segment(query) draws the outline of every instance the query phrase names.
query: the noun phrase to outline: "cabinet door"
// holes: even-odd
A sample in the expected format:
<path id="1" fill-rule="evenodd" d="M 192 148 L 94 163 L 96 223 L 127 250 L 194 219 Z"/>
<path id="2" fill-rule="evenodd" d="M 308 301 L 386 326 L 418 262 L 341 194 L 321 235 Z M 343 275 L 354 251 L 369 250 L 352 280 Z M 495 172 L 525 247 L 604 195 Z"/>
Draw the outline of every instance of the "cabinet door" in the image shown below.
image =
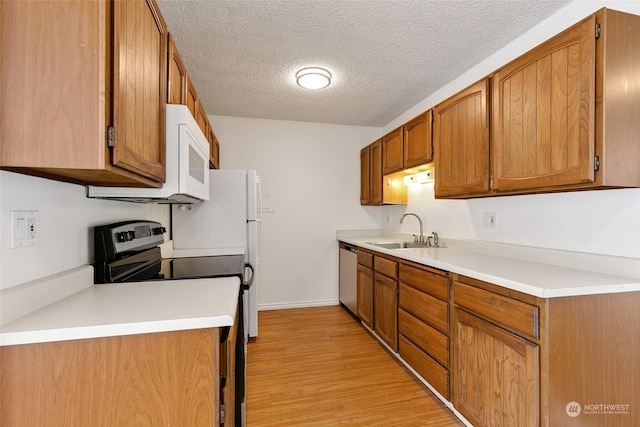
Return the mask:
<path id="1" fill-rule="evenodd" d="M 357 270 L 357 314 L 361 321 L 370 328 L 373 329 L 374 325 L 374 300 L 373 302 L 374 293 L 373 270 L 358 263 Z"/>
<path id="2" fill-rule="evenodd" d="M 595 16 L 590 19 L 572 27 L 499 70 L 493 77 L 492 100 L 492 144 L 493 189 L 504 191 L 544 188 L 590 182 L 594 181 L 595 81 Z"/>
<path id="3" fill-rule="evenodd" d="M 367 146 L 360 151 L 360 205 L 366 205 L 370 204 L 370 178 L 370 146 Z"/>
<path id="4" fill-rule="evenodd" d="M 539 426 L 539 347 L 520 337 L 504 330 L 464 311 L 456 309 L 456 356 L 454 362 L 455 377 L 454 390 L 454 406 L 475 426 Z"/>
<path id="5" fill-rule="evenodd" d="M 168 34 L 168 78 L 167 103 L 172 104 L 186 104 L 186 69 L 180 56 L 171 34 Z"/>
<path id="6" fill-rule="evenodd" d="M 188 108 L 195 119 L 197 113 L 197 106 L 199 102 L 197 93 L 189 75 L 187 73 L 186 86 L 186 104 Z"/>
<path id="7" fill-rule="evenodd" d="M 370 159 L 370 204 L 383 204 L 383 186 L 382 163 L 383 156 L 382 149 L 382 140 L 379 140 L 371 144 Z"/>
<path id="8" fill-rule="evenodd" d="M 488 108 L 488 80 L 483 80 L 436 106 L 434 113 L 434 123 L 435 175 L 435 194 L 437 198 L 476 196 L 486 194 L 489 190 L 489 145 Z"/>
<path id="9" fill-rule="evenodd" d="M 385 342 L 396 352 L 398 348 L 397 319 L 398 281 L 375 272 L 374 306 L 375 320 L 374 329 L 380 338 Z"/>
<path id="10" fill-rule="evenodd" d="M 404 135 L 404 168 L 410 168 L 430 162 L 432 159 L 432 109 L 407 122 L 403 127 Z"/>
<path id="11" fill-rule="evenodd" d="M 197 123 L 199 127 L 202 131 L 204 135 L 208 135 L 208 131 L 209 123 L 208 118 L 204 109 L 201 102 L 198 101 L 196 105 L 196 113 L 195 118 Z"/>
<path id="12" fill-rule="evenodd" d="M 165 126 L 167 39 L 166 25 L 154 0 L 145 1 L 113 1 L 114 39 L 113 125 L 116 131 L 116 140 L 112 156 L 114 165 L 159 181 L 165 181 Z"/>
<path id="13" fill-rule="evenodd" d="M 220 164 L 219 143 L 211 126 L 209 126 L 208 131 L 208 139 L 210 146 L 210 169 L 220 169 Z"/>
<path id="14" fill-rule="evenodd" d="M 389 133 L 382 138 L 383 162 L 383 176 L 403 169 L 403 131 L 402 127 Z"/>

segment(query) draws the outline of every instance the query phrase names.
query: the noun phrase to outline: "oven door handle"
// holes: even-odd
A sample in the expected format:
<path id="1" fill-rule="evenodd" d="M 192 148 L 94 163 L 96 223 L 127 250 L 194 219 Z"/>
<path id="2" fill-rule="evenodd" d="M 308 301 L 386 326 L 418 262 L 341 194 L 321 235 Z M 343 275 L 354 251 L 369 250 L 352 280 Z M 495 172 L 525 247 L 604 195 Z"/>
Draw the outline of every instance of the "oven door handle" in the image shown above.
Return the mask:
<path id="1" fill-rule="evenodd" d="M 255 270 L 253 266 L 249 263 L 245 263 L 245 268 L 249 268 L 251 272 L 251 275 L 248 282 L 244 282 L 244 280 L 242 284 L 244 289 L 247 290 L 250 288 L 253 283 L 255 276 Z"/>

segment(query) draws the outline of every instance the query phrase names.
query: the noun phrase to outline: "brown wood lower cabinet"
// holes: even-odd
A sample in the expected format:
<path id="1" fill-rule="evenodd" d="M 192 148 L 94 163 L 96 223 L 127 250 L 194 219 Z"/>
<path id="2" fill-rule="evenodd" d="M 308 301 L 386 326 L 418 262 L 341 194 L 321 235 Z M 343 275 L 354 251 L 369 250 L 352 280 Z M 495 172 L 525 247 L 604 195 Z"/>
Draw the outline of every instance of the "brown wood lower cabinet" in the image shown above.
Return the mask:
<path id="1" fill-rule="evenodd" d="M 640 346 L 640 292 L 633 292 L 550 298 L 539 298 L 470 278 L 451 274 L 454 280 L 454 338 L 452 342 L 453 364 L 453 401 L 455 408 L 476 426 L 611 427 L 637 427 L 640 423 Z"/>
<path id="2" fill-rule="evenodd" d="M 219 388 L 219 328 L 193 330 L 55 342 L 0 347 L 1 365 L 0 418 L 3 426 L 121 426 L 217 426 L 219 422 L 218 398 Z"/>
<path id="3" fill-rule="evenodd" d="M 370 328 L 373 323 L 377 337 L 399 353 L 400 358 L 425 380 L 475 426 L 578 427 L 640 427 L 640 292 L 631 292 L 549 298 L 541 298 L 493 284 L 378 253 L 359 250 L 358 283 L 358 314 Z M 361 316 L 362 307 L 367 307 L 367 318 Z"/>
<path id="4" fill-rule="evenodd" d="M 399 352 L 401 357 L 441 394 L 446 399 L 450 399 L 450 352 L 449 329 L 449 282 L 446 272 L 418 265 L 401 262 L 399 270 L 400 290 L 399 295 L 398 326 L 400 338 Z"/>
<path id="5" fill-rule="evenodd" d="M 490 426 L 539 426 L 539 347 L 528 341 L 462 310 L 456 310 L 456 362 L 457 376 L 455 384 L 455 406 L 475 427 Z"/>
<path id="6" fill-rule="evenodd" d="M 396 353 L 398 349 L 398 321 L 397 317 L 398 297 L 398 283 L 397 279 L 398 269 L 398 262 L 376 255 L 374 259 L 374 329 L 377 335 Z"/>
<path id="7" fill-rule="evenodd" d="M 358 259 L 357 272 L 357 315 L 363 323 L 371 329 L 374 329 L 374 284 L 373 261 L 373 255 L 360 248 L 357 255 Z"/>

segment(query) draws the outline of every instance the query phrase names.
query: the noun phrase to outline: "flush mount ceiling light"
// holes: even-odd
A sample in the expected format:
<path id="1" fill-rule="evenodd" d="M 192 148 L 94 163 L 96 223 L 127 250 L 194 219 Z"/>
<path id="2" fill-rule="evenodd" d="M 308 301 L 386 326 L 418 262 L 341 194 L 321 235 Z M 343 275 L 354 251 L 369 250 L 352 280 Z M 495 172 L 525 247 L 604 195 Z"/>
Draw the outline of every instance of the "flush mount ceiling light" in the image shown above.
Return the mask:
<path id="1" fill-rule="evenodd" d="M 296 74 L 296 80 L 298 85 L 304 88 L 311 89 L 321 89 L 327 87 L 331 82 L 331 78 L 332 76 L 330 72 L 322 68 L 314 67 L 300 69 Z"/>

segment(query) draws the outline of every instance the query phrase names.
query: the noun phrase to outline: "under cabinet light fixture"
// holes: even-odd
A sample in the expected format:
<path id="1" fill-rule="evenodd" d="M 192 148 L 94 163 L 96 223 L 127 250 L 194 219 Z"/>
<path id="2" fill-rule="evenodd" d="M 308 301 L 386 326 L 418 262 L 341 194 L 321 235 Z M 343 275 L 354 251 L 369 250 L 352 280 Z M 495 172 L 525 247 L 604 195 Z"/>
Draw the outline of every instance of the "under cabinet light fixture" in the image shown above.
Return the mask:
<path id="1" fill-rule="evenodd" d="M 316 90 L 318 89 L 322 89 L 330 85 L 332 76 L 330 72 L 325 69 L 317 67 L 308 67 L 300 70 L 296 73 L 296 81 L 298 85 L 304 88 Z"/>
<path id="2" fill-rule="evenodd" d="M 422 184 L 433 181 L 433 170 L 426 170 L 428 171 L 423 171 L 410 175 L 404 176 L 403 180 L 403 184 L 405 185 L 418 184 Z"/>

